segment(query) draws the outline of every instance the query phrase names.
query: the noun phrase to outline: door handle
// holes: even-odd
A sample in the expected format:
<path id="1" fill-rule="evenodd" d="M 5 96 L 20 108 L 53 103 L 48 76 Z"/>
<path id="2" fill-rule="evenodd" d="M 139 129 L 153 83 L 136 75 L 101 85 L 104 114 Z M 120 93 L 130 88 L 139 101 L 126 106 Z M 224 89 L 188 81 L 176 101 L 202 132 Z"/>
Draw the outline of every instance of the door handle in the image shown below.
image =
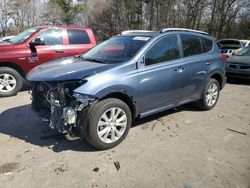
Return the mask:
<path id="1" fill-rule="evenodd" d="M 179 67 L 174 70 L 179 73 L 180 73 L 186 70 L 185 69 L 184 67 Z"/>
<path id="2" fill-rule="evenodd" d="M 210 61 L 206 62 L 206 65 L 211 65 L 212 63 L 213 62 Z"/>
<path id="3" fill-rule="evenodd" d="M 64 53 L 64 50 L 56 49 L 55 52 L 58 53 Z"/>

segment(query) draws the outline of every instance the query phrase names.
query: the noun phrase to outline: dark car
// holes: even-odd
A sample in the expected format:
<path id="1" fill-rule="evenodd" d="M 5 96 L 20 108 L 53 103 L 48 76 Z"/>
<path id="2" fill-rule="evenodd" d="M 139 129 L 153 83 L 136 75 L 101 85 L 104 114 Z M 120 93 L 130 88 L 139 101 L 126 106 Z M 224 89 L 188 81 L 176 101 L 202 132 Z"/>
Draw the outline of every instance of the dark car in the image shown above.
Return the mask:
<path id="1" fill-rule="evenodd" d="M 24 31 L 16 36 L 10 39 L 8 42 L 0 43 L 0 97 L 12 96 L 17 94 L 22 87 L 24 79 L 30 70 L 40 64 L 63 57 L 72 56 L 84 53 L 96 45 L 96 41 L 92 29 L 84 27 L 73 27 L 65 26 L 61 27 L 51 26 L 40 26 L 38 27 L 34 27 Z"/>
<path id="2" fill-rule="evenodd" d="M 227 66 L 226 73 L 228 78 L 233 77 L 237 78 L 250 79 L 250 46 L 248 46 L 237 53 L 233 56 L 227 59 Z"/>
<path id="3" fill-rule="evenodd" d="M 221 57 L 220 51 L 217 45 L 216 39 L 203 32 L 175 28 L 173 29 L 164 29 L 160 32 L 125 32 L 121 35 L 115 36 L 105 41 L 81 56 L 57 60 L 37 67 L 30 72 L 27 78 L 32 82 L 32 109 L 52 127 L 57 129 L 61 132 L 70 132 L 73 128 L 77 128 L 83 137 L 96 148 L 107 149 L 116 146 L 126 137 L 134 118 L 141 118 L 191 102 L 196 102 L 200 109 L 209 110 L 215 106 L 218 100 L 220 91 L 225 85 L 225 62 Z"/>

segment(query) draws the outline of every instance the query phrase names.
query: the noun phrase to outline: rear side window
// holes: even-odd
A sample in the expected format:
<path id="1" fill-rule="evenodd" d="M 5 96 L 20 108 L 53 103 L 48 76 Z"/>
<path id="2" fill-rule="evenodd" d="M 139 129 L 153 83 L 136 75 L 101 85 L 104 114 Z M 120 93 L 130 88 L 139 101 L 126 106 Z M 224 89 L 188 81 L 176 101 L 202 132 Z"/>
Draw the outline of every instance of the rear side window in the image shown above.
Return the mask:
<path id="1" fill-rule="evenodd" d="M 212 49 L 213 43 L 211 40 L 201 37 L 202 42 L 203 52 L 204 53 L 208 52 Z"/>
<path id="2" fill-rule="evenodd" d="M 148 65 L 159 63 L 167 61 L 176 59 L 180 57 L 179 54 L 179 49 L 177 41 L 177 36 L 175 35 L 171 35 L 173 36 L 167 36 L 157 41 L 149 50 L 146 54 L 145 57 L 145 64 Z"/>
<path id="3" fill-rule="evenodd" d="M 186 57 L 194 55 L 201 54 L 202 52 L 202 48 L 200 40 L 200 37 L 198 36 L 187 34 L 181 34 L 180 36 L 181 38 L 183 50 L 183 54 L 185 58 Z"/>
<path id="4" fill-rule="evenodd" d="M 69 42 L 69 44 L 90 44 L 90 40 L 88 35 L 86 31 L 82 30 L 71 29 L 67 29 L 68 38 Z"/>

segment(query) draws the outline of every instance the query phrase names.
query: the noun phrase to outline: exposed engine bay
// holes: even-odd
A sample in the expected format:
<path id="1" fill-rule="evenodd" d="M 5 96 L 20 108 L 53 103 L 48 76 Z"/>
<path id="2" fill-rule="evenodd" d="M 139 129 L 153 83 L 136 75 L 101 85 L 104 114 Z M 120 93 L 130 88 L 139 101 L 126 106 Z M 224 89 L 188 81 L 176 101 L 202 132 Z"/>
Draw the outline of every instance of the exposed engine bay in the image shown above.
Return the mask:
<path id="1" fill-rule="evenodd" d="M 53 82 L 32 82 L 32 110 L 39 115 L 38 116 L 42 118 L 42 120 L 48 122 L 49 126 L 53 129 L 58 129 L 58 131 L 62 133 L 66 133 L 70 132 L 73 128 L 78 126 L 82 117 L 83 112 L 87 112 L 90 106 L 95 99 L 93 96 L 84 95 L 84 94 L 75 93 L 72 91 L 81 85 L 85 82 L 81 80 L 82 81 Z M 81 117 L 78 116 L 81 114 Z"/>

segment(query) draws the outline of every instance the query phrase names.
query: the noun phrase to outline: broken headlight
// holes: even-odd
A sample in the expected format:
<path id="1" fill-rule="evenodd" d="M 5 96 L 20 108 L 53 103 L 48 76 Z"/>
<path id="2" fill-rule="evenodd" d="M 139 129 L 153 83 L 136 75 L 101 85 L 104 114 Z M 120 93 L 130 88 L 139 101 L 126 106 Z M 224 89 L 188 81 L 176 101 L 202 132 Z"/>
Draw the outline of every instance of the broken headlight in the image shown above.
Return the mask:
<path id="1" fill-rule="evenodd" d="M 74 93 L 73 95 L 76 99 L 76 101 L 80 103 L 80 104 L 77 109 L 79 111 L 81 111 L 84 107 L 88 106 L 91 102 L 95 100 L 96 99 L 92 96 L 82 94 L 78 93 Z"/>

